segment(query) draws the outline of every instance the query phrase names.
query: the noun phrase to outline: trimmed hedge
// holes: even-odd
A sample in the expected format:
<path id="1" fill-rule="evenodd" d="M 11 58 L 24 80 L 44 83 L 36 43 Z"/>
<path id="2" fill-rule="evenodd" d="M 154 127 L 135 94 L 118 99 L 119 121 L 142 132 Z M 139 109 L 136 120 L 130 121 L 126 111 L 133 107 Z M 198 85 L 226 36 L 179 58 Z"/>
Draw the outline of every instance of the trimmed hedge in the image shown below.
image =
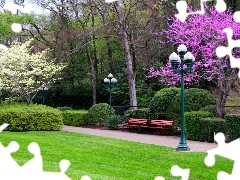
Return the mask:
<path id="1" fill-rule="evenodd" d="M 216 105 L 217 103 L 217 101 L 215 97 L 209 92 L 207 90 L 195 88 L 190 88 L 185 90 L 185 112 L 198 111 L 202 108 L 207 106 L 208 105 Z M 180 127 L 180 112 L 181 114 L 180 108 L 181 108 L 180 104 L 180 100 L 181 96 L 180 91 L 173 99 L 169 105 L 166 114 L 168 120 L 173 120 L 174 122 L 173 132 L 177 133 L 177 127 Z"/>
<path id="2" fill-rule="evenodd" d="M 86 118 L 86 124 L 88 125 L 92 125 L 107 126 L 108 118 L 109 120 L 109 115 L 110 105 L 109 105 L 106 103 L 100 103 L 92 106 L 88 111 Z M 111 109 L 112 115 L 115 115 L 115 111 L 111 106 Z"/>
<path id="3" fill-rule="evenodd" d="M 200 139 L 201 129 L 200 119 L 205 118 L 209 118 L 214 117 L 213 114 L 207 111 L 194 111 L 190 112 L 185 112 L 185 119 L 186 133 L 186 137 L 189 139 L 194 140 L 198 140 Z"/>
<path id="4" fill-rule="evenodd" d="M 228 141 L 232 141 L 240 137 L 240 115 L 238 114 L 227 114 L 226 116 L 225 114 L 226 126 L 226 134 L 224 135 L 227 135 Z"/>
<path id="5" fill-rule="evenodd" d="M 140 118 L 147 119 L 147 117 L 148 109 L 146 108 L 142 108 L 144 109 L 137 109 L 129 110 L 125 111 L 124 116 L 125 122 L 126 122 L 131 118 Z"/>
<path id="6" fill-rule="evenodd" d="M 204 119 L 200 119 L 200 123 L 201 127 L 199 141 L 215 142 L 214 141 L 214 132 L 216 133 L 220 132 L 225 133 L 225 128 L 226 126 L 225 119 L 215 118 L 202 118 Z"/>
<path id="7" fill-rule="evenodd" d="M 43 105 L 39 105 L 35 104 L 31 105 L 23 104 L 24 103 L 20 104 L 4 105 L 0 107 L 0 124 L 6 123 L 11 124 L 4 130 L 15 131 L 54 131 L 59 130 L 62 128 L 63 122 L 63 118 L 61 112 L 57 109 Z"/>
<path id="8" fill-rule="evenodd" d="M 86 116 L 88 112 L 84 110 L 65 110 L 61 112 L 63 117 L 63 121 L 64 125 L 75 126 L 82 126 L 86 125 Z"/>
<path id="9" fill-rule="evenodd" d="M 179 92 L 180 94 L 180 88 L 179 88 L 173 87 L 175 88 L 164 88 L 158 91 L 152 99 L 150 103 L 148 109 L 149 107 L 148 117 L 151 119 L 166 119 L 166 112 L 168 109 L 170 104 L 173 99 Z"/>
<path id="10" fill-rule="evenodd" d="M 57 107 L 58 110 L 62 111 L 69 110 L 73 110 L 73 108 L 66 106 L 62 107 Z"/>

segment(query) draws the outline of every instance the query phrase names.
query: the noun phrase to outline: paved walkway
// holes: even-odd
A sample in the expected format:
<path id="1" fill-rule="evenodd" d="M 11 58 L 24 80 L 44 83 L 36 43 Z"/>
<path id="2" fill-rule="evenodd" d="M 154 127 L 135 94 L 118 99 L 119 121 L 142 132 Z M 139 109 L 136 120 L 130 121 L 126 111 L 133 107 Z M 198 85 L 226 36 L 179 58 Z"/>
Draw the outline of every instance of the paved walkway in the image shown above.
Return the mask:
<path id="1" fill-rule="evenodd" d="M 119 139 L 143 143 L 151 144 L 170 147 L 176 148 L 179 143 L 180 137 L 174 136 L 164 136 L 148 134 L 138 134 L 135 132 L 128 132 L 130 131 L 126 130 L 123 132 L 119 130 L 105 130 L 97 129 L 85 128 L 68 126 L 64 126 L 62 130 L 64 131 L 73 132 L 92 135 Z M 218 146 L 217 144 L 213 143 L 202 142 L 187 140 L 187 143 L 190 148 L 190 151 L 195 152 L 205 152 Z"/>

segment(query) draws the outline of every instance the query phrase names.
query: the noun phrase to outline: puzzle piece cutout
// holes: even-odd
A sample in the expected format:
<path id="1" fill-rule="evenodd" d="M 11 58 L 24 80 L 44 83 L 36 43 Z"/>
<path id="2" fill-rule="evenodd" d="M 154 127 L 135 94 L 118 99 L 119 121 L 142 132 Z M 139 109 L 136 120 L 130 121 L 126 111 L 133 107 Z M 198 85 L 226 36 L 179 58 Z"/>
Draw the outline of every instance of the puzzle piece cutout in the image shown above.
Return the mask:
<path id="1" fill-rule="evenodd" d="M 190 172 L 190 170 L 188 169 L 183 169 L 176 165 L 174 165 L 173 167 L 172 165 L 171 171 L 171 175 L 176 176 L 174 177 L 179 177 L 179 176 L 183 178 L 180 180 L 188 180 Z M 165 178 L 161 176 L 157 176 L 154 180 L 165 180 Z"/>
<path id="2" fill-rule="evenodd" d="M 93 180 L 88 176 L 84 176 L 80 179 L 83 180 Z"/>
<path id="3" fill-rule="evenodd" d="M 40 149 L 39 145 L 35 142 L 30 143 L 27 150 L 35 156 L 25 164 L 23 166 L 19 166 L 19 164 L 12 158 L 11 154 L 18 151 L 19 149 L 19 144 L 15 141 L 11 141 L 7 147 L 4 147 L 0 141 L 0 179 L 3 180 L 10 180 L 14 179 L 25 180 L 34 180 L 32 179 L 39 180 L 71 180 L 65 173 L 66 171 L 70 165 L 70 161 L 66 160 L 61 160 L 59 164 L 60 168 L 60 172 L 44 172 L 43 169 L 43 163 Z M 0 126 L 0 132 L 4 130 L 9 124 L 4 124 Z M 88 176 L 84 176 L 80 179 L 83 180 L 90 180 L 92 179 Z"/>
<path id="4" fill-rule="evenodd" d="M 196 12 L 187 12 L 187 2 L 185 0 L 181 0 L 176 3 L 176 7 L 179 13 L 174 15 L 176 16 L 175 17 L 179 19 L 181 22 L 185 22 L 186 18 L 190 15 L 197 14 L 203 14 L 205 13 L 204 4 L 202 3 L 209 1 L 213 1 L 211 0 L 201 0 L 200 2 L 201 10 Z M 216 6 L 215 6 L 217 11 L 219 12 L 223 12 L 227 9 L 226 2 L 225 4 L 224 0 L 217 0 Z"/>
<path id="5" fill-rule="evenodd" d="M 233 18 L 235 22 L 240 23 L 240 11 L 236 11 L 233 15 Z"/>
<path id="6" fill-rule="evenodd" d="M 240 139 L 237 139 L 227 144 L 226 142 L 225 144 L 225 137 L 223 133 L 217 133 L 215 136 L 215 140 L 218 144 L 218 147 L 210 150 L 209 149 L 208 154 L 204 160 L 204 163 L 208 166 L 213 166 L 215 163 L 215 156 L 218 155 L 223 157 L 234 161 L 233 169 L 232 170 L 232 174 L 230 175 L 227 173 L 223 171 L 220 171 L 217 176 L 217 179 L 220 180 L 238 180 L 240 176 L 240 170 L 239 172 L 240 166 L 240 156 L 239 152 L 240 146 Z"/>
<path id="7" fill-rule="evenodd" d="M 233 30 L 230 28 L 226 28 L 222 31 L 227 34 L 228 46 L 229 47 L 221 46 L 217 47 L 216 50 L 216 55 L 220 58 L 224 57 L 224 56 L 228 55 L 230 59 L 230 66 L 233 68 L 240 68 L 240 58 L 234 58 L 232 54 L 232 52 L 233 48 L 238 47 L 240 47 L 240 39 L 236 40 L 234 40 L 232 39 L 233 35 Z M 238 75 L 240 79 L 240 71 L 238 74 Z"/>

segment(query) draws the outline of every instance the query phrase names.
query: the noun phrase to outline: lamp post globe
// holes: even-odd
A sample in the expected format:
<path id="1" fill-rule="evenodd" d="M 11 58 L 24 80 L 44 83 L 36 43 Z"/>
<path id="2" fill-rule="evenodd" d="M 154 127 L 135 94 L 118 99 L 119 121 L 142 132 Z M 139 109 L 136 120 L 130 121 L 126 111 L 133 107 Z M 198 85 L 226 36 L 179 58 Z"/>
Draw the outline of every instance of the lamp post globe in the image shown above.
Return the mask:
<path id="1" fill-rule="evenodd" d="M 110 107 L 109 112 L 109 118 L 111 118 L 112 114 L 111 110 L 112 106 L 112 90 L 116 87 L 117 81 L 117 79 L 113 77 L 114 76 L 110 73 L 107 77 L 107 78 L 104 79 L 104 84 L 105 88 L 109 90 L 110 94 L 109 92 L 110 95 L 109 100 Z"/>
<path id="2" fill-rule="evenodd" d="M 44 106 L 45 101 L 45 97 L 46 93 L 48 90 L 48 89 L 45 84 L 42 84 L 40 88 L 39 88 L 41 92 L 42 96 L 42 103 Z"/>
<path id="3" fill-rule="evenodd" d="M 180 74 L 181 78 L 181 105 L 180 103 L 181 109 L 181 135 L 179 144 L 176 149 L 178 151 L 189 151 L 190 149 L 188 145 L 187 144 L 185 134 L 185 128 L 184 109 L 184 74 L 187 73 L 191 73 L 192 71 L 192 67 L 195 60 L 194 56 L 189 52 L 187 52 L 187 48 L 185 45 L 181 44 L 177 49 L 178 53 L 178 55 L 174 52 L 169 56 L 169 60 L 172 66 L 174 72 Z M 187 69 L 184 69 L 184 65 L 187 65 Z M 179 66 L 180 64 L 180 68 Z"/>

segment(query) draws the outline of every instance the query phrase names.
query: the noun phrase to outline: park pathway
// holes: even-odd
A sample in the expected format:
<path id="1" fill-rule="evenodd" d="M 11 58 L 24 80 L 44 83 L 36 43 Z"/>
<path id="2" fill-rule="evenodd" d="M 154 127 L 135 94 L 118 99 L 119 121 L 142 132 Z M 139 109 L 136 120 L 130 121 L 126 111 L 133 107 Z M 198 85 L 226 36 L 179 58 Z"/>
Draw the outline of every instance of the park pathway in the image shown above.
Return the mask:
<path id="1" fill-rule="evenodd" d="M 148 134 L 138 134 L 135 132 L 130 132 L 126 129 L 123 133 L 121 130 L 107 130 L 97 129 L 87 128 L 68 126 L 63 126 L 62 131 L 74 132 L 79 133 L 93 135 L 97 136 L 113 138 L 118 139 L 131 141 L 149 144 L 151 144 L 170 147 L 176 148 L 179 143 L 180 137 L 174 136 L 164 136 Z M 201 142 L 195 141 L 187 140 L 187 143 L 190 148 L 190 151 L 195 152 L 206 152 L 211 149 L 216 148 L 218 145 L 214 143 Z"/>

